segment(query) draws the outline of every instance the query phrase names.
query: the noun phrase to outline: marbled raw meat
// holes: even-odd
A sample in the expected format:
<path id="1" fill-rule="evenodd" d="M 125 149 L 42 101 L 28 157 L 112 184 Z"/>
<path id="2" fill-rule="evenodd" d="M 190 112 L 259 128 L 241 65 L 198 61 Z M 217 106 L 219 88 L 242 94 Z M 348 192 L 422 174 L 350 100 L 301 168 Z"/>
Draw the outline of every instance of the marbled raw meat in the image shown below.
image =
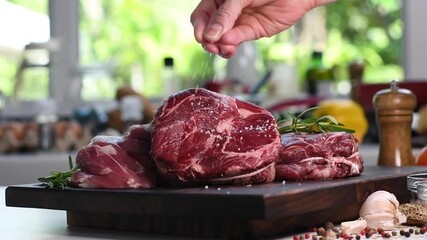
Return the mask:
<path id="1" fill-rule="evenodd" d="M 266 182 L 274 181 L 274 165 L 277 158 L 281 144 L 276 122 L 270 112 L 256 105 L 225 95 L 209 91 L 202 88 L 195 88 L 182 91 L 166 99 L 158 111 L 152 123 L 152 144 L 151 153 L 160 175 L 168 182 L 174 184 L 215 183 L 229 183 L 242 184 Z"/>
<path id="2" fill-rule="evenodd" d="M 322 180 L 343 178 L 347 177 L 360 175 L 363 171 L 363 159 L 360 154 L 357 141 L 352 134 L 343 132 L 331 132 L 333 133 L 309 134 L 287 134 L 282 136 L 282 146 L 280 152 L 279 158 L 276 163 L 276 180 Z"/>
<path id="3" fill-rule="evenodd" d="M 76 156 L 76 163 L 81 168 L 71 177 L 71 184 L 86 188 L 150 188 L 155 186 L 156 182 L 156 178 L 154 165 L 150 156 L 149 158 L 149 146 L 143 144 L 149 142 L 150 136 L 146 126 L 142 125 L 134 125 L 123 137 L 107 136 L 98 136 L 94 137 L 89 145 L 79 150 Z"/>

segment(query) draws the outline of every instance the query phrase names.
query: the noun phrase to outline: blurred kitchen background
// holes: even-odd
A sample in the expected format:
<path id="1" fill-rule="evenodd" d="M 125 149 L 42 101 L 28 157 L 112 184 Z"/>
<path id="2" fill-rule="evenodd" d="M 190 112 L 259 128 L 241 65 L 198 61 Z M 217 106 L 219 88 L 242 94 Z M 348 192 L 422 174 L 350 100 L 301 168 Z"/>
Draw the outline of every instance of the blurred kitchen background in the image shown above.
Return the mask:
<path id="1" fill-rule="evenodd" d="M 95 134 L 120 135 L 132 124 L 150 122 L 155 110 L 167 96 L 179 90 L 191 87 L 203 87 L 253 102 L 270 110 L 277 119 L 287 119 L 287 112 L 298 113 L 327 99 L 334 99 L 339 105 L 341 100 L 351 100 L 353 105 L 342 115 L 352 118 L 360 107 L 369 126 L 360 138 L 367 150 L 364 154 L 376 156 L 378 149 L 375 145 L 378 140 L 372 100 L 373 93 L 388 87 L 391 80 L 399 80 L 399 86 L 412 90 L 417 96 L 418 104 L 414 114 L 413 133 L 413 146 L 426 146 L 427 124 L 427 36 L 424 24 L 427 20 L 427 0 L 365 0 L 343 1 L 314 9 L 289 30 L 275 36 L 243 44 L 232 59 L 226 60 L 206 52 L 195 42 L 189 17 L 199 0 L 176 1 L 172 0 L 92 0 L 88 1 L 68 0 L 0 0 L 0 185 L 16 183 L 34 182 L 34 175 L 68 168 L 67 157 L 87 144 Z"/>

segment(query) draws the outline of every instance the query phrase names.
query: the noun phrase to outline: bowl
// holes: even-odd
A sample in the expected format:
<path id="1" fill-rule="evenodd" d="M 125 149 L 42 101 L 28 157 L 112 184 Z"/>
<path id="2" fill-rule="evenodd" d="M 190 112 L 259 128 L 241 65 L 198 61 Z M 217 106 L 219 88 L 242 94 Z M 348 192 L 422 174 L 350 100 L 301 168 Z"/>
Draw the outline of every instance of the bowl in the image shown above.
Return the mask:
<path id="1" fill-rule="evenodd" d="M 427 173 L 415 173 L 417 174 L 412 174 L 407 176 L 407 189 L 411 192 L 412 200 L 418 201 L 418 196 L 417 187 L 418 183 L 426 181 L 427 183 Z M 427 192 L 426 195 L 427 197 Z"/>

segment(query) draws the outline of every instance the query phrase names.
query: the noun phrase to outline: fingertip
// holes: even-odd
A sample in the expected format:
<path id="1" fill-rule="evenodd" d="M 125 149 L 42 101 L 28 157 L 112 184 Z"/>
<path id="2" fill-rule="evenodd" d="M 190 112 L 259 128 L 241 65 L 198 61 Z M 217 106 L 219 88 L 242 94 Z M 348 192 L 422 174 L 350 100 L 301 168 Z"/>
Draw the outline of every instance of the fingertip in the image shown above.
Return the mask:
<path id="1" fill-rule="evenodd" d="M 224 58 L 228 58 L 232 57 L 235 54 L 237 46 L 229 45 L 224 45 L 219 47 L 219 55 Z"/>
<path id="2" fill-rule="evenodd" d="M 220 52 L 219 47 L 216 45 L 212 43 L 205 43 L 203 44 L 202 45 L 203 49 L 208 52 L 211 53 L 215 54 L 219 54 Z"/>
<path id="3" fill-rule="evenodd" d="M 214 43 L 212 42 L 216 42 L 221 38 L 223 29 L 222 25 L 218 24 L 214 23 L 216 24 L 208 25 L 206 28 L 203 33 L 203 36 L 205 40 Z"/>
<path id="4" fill-rule="evenodd" d="M 203 43 L 204 39 L 203 34 L 203 32 L 205 28 L 205 24 L 201 21 L 195 20 L 197 21 L 192 22 L 194 30 L 194 36 L 197 42 L 199 43 Z"/>

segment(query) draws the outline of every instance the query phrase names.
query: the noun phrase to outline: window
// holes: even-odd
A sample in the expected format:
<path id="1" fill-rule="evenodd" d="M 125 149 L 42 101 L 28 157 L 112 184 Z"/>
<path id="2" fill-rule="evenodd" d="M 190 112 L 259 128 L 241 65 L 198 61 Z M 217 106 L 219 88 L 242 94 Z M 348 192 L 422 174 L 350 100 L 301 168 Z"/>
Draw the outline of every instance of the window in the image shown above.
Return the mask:
<path id="1" fill-rule="evenodd" d="M 161 73 L 164 57 L 173 57 L 182 88 L 201 86 L 204 80 L 217 77 L 218 69 L 224 70 L 224 62 L 204 52 L 194 40 L 192 27 L 189 20 L 190 14 L 199 1 L 191 0 L 179 2 L 172 0 L 92 0 L 80 2 L 79 45 L 80 65 L 76 70 L 81 81 L 80 96 L 69 95 L 87 101 L 102 99 L 113 99 L 116 87 L 123 85 L 132 85 L 139 91 L 151 97 L 159 96 L 162 88 Z M 403 23 L 401 19 L 401 0 L 357 0 L 353 1 L 339 1 L 324 8 L 316 9 L 313 13 L 324 22 L 323 29 L 321 33 L 326 66 L 338 68 L 337 79 L 342 80 L 347 78 L 346 66 L 356 59 L 363 59 L 366 65 L 365 80 L 369 82 L 388 81 L 393 78 L 402 78 L 401 53 Z M 267 39 L 262 39 L 256 42 L 261 57 L 257 67 L 261 73 L 274 61 L 291 61 L 298 66 L 298 78 L 302 81 L 313 47 L 313 42 L 302 40 L 306 18 L 292 29 Z M 35 32 L 42 35 L 31 39 L 25 39 L 25 44 L 31 41 L 42 42 L 48 40 L 49 22 L 47 15 L 48 0 L 12 0 L 0 2 L 0 11 L 5 11 L 3 5 L 12 3 L 23 11 L 28 12 L 42 20 L 25 19 L 26 26 L 36 22 Z M 0 90 L 7 96 L 13 96 L 17 71 L 21 60 L 23 45 L 17 51 L 2 44 L 0 38 Z M 48 79 L 47 69 L 35 68 L 25 72 L 18 96 L 35 100 L 49 97 L 49 88 L 52 84 Z M 0 12 L 0 19 L 9 16 L 6 20 L 0 20 L 0 30 L 12 29 L 12 35 L 21 36 L 16 42 L 25 38 L 18 33 L 25 32 L 25 26 L 12 28 L 6 24 L 14 17 Z M 59 19 L 54 21 L 71 21 L 68 19 Z M 79 87 L 74 84 L 73 88 Z"/>
<path id="2" fill-rule="evenodd" d="M 36 1 L 26 0 L 15 0 L 13 1 L 0 1 L 0 29 L 1 33 L 0 44 L 0 92 L 6 95 L 15 97 L 22 100 L 41 99 L 48 96 L 48 70 L 46 67 L 38 66 L 42 62 L 46 63 L 46 54 L 39 50 L 35 49 L 24 51 L 26 45 L 33 43 L 45 42 L 49 40 L 50 33 L 49 30 L 49 18 L 47 15 L 47 0 Z M 28 64 L 22 64 L 25 58 Z M 22 65 L 22 71 L 19 71 Z"/>
<path id="3" fill-rule="evenodd" d="M 203 76 L 212 75 L 211 58 L 194 40 L 192 27 L 189 18 L 192 9 L 197 5 L 199 1 L 193 0 L 183 1 L 178 4 L 173 0 L 151 1 L 129 0 L 125 1 L 111 0 L 99 0 L 97 1 L 80 1 L 81 6 L 80 35 L 80 60 L 83 71 L 83 98 L 87 99 L 91 96 L 107 96 L 112 97 L 116 88 L 121 85 L 131 85 L 148 96 L 158 96 L 162 92 L 161 71 L 163 67 L 163 58 L 168 57 L 174 57 L 174 65 L 179 77 L 181 87 L 195 86 L 195 82 Z M 200 63 L 205 63 L 206 67 L 202 67 Z"/>

